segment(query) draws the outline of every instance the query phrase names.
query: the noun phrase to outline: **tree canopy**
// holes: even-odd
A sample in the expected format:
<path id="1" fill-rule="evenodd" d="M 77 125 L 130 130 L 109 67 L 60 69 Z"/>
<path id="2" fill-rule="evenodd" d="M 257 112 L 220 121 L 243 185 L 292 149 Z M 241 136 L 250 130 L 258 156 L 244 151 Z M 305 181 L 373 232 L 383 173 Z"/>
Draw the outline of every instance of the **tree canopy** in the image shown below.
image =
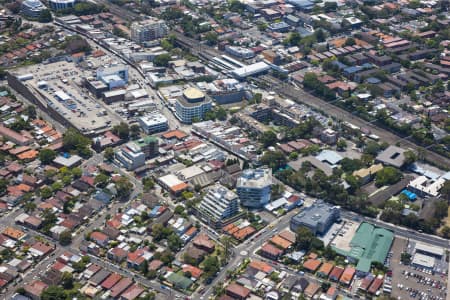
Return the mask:
<path id="1" fill-rule="evenodd" d="M 89 157 L 93 154 L 89 148 L 91 141 L 89 138 L 85 137 L 81 134 L 75 129 L 69 128 L 63 135 L 63 148 L 65 151 L 78 153 L 81 156 L 85 158 Z"/>
<path id="2" fill-rule="evenodd" d="M 401 180 L 402 177 L 402 173 L 397 169 L 393 167 L 388 166 L 377 172 L 376 177 L 376 186 L 379 187 L 386 185 L 391 185 L 396 183 Z"/>

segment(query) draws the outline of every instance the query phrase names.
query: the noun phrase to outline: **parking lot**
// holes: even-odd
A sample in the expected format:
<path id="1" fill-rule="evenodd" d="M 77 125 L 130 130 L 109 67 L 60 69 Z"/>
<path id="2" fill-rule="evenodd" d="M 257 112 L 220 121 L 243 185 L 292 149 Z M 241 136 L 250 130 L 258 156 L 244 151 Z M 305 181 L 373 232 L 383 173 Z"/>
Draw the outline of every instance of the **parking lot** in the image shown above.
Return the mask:
<path id="1" fill-rule="evenodd" d="M 404 239 L 396 238 L 392 247 L 393 256 L 391 261 L 390 268 L 392 271 L 392 296 L 398 299 L 419 299 L 442 300 L 446 300 L 447 288 L 447 275 L 433 275 L 431 271 L 427 272 L 424 272 L 412 266 L 401 264 L 401 255 L 407 248 L 407 241 Z"/>
<path id="2" fill-rule="evenodd" d="M 20 70 L 20 74 L 32 73 L 33 79 L 24 82 L 28 87 L 44 97 L 48 105 L 82 132 L 91 132 L 102 131 L 111 126 L 119 122 L 117 116 L 111 115 L 109 111 L 105 108 L 105 104 L 101 101 L 93 98 L 85 89 L 81 87 L 81 78 L 87 75 L 73 63 L 65 61 L 61 61 L 44 65 L 37 65 L 29 67 Z"/>

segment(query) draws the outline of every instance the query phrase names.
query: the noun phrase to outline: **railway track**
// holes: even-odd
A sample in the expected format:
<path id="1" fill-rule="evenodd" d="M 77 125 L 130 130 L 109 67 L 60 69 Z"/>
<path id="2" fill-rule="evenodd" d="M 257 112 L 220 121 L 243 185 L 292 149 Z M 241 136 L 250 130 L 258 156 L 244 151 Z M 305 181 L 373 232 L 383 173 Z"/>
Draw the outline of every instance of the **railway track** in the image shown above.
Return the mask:
<path id="1" fill-rule="evenodd" d="M 381 140 L 393 145 L 397 144 L 404 148 L 408 148 L 422 153 L 425 160 L 444 168 L 450 169 L 450 159 L 447 158 L 429 149 L 427 149 L 413 142 L 377 125 L 364 120 L 341 108 L 325 101 L 306 92 L 302 89 L 297 89 L 291 84 L 282 81 L 270 75 L 262 75 L 254 80 L 264 83 L 267 87 L 285 97 L 313 108 L 339 120 L 350 122 L 362 128 L 367 128 L 374 134 L 379 136 Z M 210 61 L 213 57 L 222 55 L 223 53 L 196 40 L 187 37 L 175 31 L 174 33 L 180 46 L 190 49 L 192 54 L 198 56 L 205 61 Z"/>

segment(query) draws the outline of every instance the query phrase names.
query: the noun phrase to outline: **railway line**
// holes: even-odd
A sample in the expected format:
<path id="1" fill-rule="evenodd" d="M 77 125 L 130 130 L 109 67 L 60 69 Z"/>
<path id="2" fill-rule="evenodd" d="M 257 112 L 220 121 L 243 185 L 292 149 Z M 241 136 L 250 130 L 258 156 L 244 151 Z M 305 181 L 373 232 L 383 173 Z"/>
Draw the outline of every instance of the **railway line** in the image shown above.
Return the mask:
<path id="1" fill-rule="evenodd" d="M 316 110 L 321 111 L 330 116 L 338 120 L 351 122 L 357 126 L 368 129 L 373 134 L 378 136 L 381 140 L 393 145 L 397 144 L 402 147 L 411 149 L 421 153 L 424 159 L 446 169 L 450 169 L 450 159 L 447 158 L 429 149 L 423 147 L 406 138 L 400 136 L 371 122 L 366 121 L 343 109 L 308 93 L 302 89 L 294 87 L 292 84 L 282 81 L 270 75 L 262 75 L 254 79 L 257 82 L 263 83 L 270 87 L 272 90 L 285 97 L 308 106 Z M 175 32 L 174 33 L 180 46 L 190 49 L 192 54 L 198 56 L 203 60 L 208 61 L 212 59 L 216 56 L 222 55 L 223 53 L 196 40 L 186 37 L 179 33 Z"/>

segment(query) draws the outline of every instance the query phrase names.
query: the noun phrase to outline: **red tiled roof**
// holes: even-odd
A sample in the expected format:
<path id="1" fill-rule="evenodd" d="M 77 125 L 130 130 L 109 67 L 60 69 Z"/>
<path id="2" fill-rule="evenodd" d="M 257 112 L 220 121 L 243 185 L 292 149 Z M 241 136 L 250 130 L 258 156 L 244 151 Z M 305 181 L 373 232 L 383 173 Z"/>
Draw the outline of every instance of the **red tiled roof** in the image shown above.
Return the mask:
<path id="1" fill-rule="evenodd" d="M 187 265 L 183 265 L 183 273 L 190 272 L 192 276 L 193 277 L 198 279 L 203 273 L 204 272 L 200 269 L 194 266 L 186 264 Z"/>
<path id="2" fill-rule="evenodd" d="M 111 288 L 111 297 L 115 298 L 117 297 L 127 289 L 133 282 L 130 278 L 123 278 L 115 285 Z"/>
<path id="3" fill-rule="evenodd" d="M 187 134 L 179 130 L 174 130 L 164 133 L 163 136 L 164 138 L 169 139 L 174 138 L 174 137 L 180 140 L 185 138 L 186 136 L 187 138 Z"/>
<path id="4" fill-rule="evenodd" d="M 349 284 L 352 281 L 353 277 L 354 276 L 356 272 L 355 268 L 351 267 L 346 267 L 340 279 L 340 283 L 341 282 L 345 284 Z"/>
<path id="5" fill-rule="evenodd" d="M 334 266 L 332 263 L 327 262 L 323 264 L 318 271 L 320 273 L 326 276 L 330 275 L 329 274 L 332 270 Z"/>
<path id="6" fill-rule="evenodd" d="M 314 272 L 318 269 L 321 264 L 321 262 L 320 260 L 312 259 L 308 259 L 303 265 L 304 268 L 312 272 Z"/>
<path id="7" fill-rule="evenodd" d="M 133 300 L 140 296 L 144 291 L 144 289 L 140 287 L 136 284 L 135 284 L 131 286 L 124 292 L 122 294 L 120 297 L 121 300 Z"/>
<path id="8" fill-rule="evenodd" d="M 335 280 L 339 280 L 339 279 L 344 271 L 345 270 L 341 267 L 337 266 L 335 266 L 329 276 L 331 279 Z"/>
<path id="9" fill-rule="evenodd" d="M 280 249 L 276 247 L 269 243 L 265 243 L 261 248 L 261 251 L 266 253 L 272 256 L 276 256 L 275 257 L 283 254 L 283 251 Z"/>
<path id="10" fill-rule="evenodd" d="M 261 271 L 265 273 L 271 273 L 273 269 L 270 265 L 262 261 L 256 260 L 252 260 L 248 266 L 259 271 Z"/>
<path id="11" fill-rule="evenodd" d="M 96 241 L 103 242 L 108 240 L 108 236 L 106 234 L 96 231 L 95 231 L 91 233 L 90 238 Z"/>
<path id="12" fill-rule="evenodd" d="M 118 282 L 119 282 L 122 277 L 118 274 L 117 273 L 113 273 L 107 277 L 103 282 L 101 285 L 104 289 L 110 289 Z"/>
<path id="13" fill-rule="evenodd" d="M 240 285 L 236 283 L 232 283 L 226 287 L 226 290 L 227 294 L 231 293 L 232 295 L 236 295 L 240 297 L 241 298 L 246 298 L 249 296 L 250 292 L 250 290 L 245 287 Z"/>
<path id="14" fill-rule="evenodd" d="M 155 259 L 153 260 L 149 263 L 148 269 L 149 267 L 149 270 L 158 270 L 163 264 L 163 262 L 159 260 Z"/>

